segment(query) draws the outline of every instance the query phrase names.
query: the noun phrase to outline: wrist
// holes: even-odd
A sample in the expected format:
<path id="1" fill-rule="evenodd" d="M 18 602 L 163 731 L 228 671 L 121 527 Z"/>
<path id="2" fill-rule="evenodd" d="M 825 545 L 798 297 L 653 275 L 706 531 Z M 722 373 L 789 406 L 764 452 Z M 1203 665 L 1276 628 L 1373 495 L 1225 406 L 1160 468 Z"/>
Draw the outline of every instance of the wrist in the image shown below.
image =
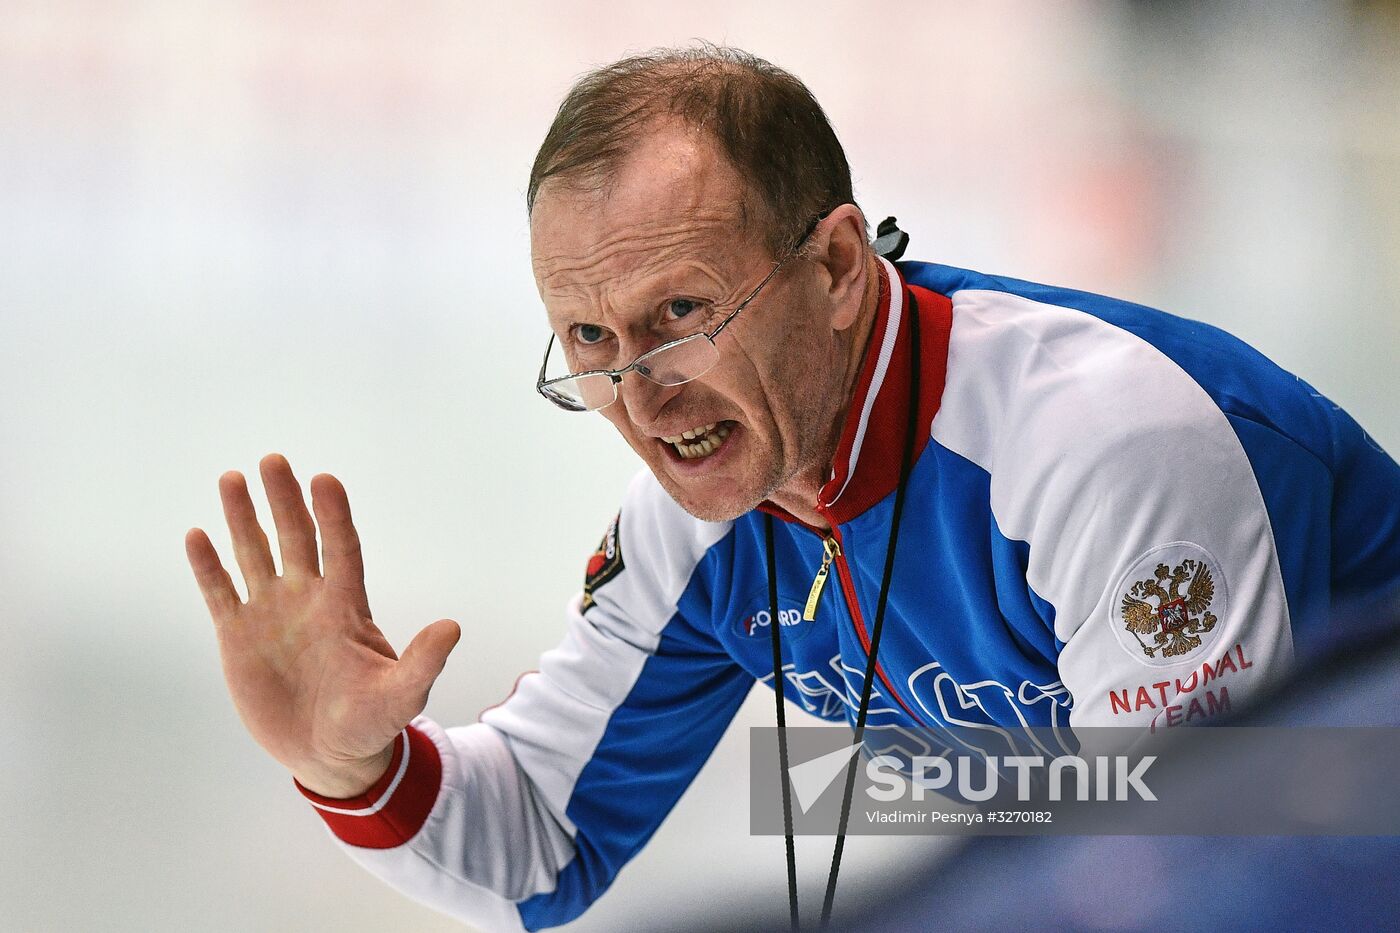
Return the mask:
<path id="1" fill-rule="evenodd" d="M 298 789 L 338 838 L 351 846 L 382 849 L 396 847 L 407 842 L 423 827 L 437 800 L 443 779 L 443 762 L 432 737 L 411 724 L 389 745 L 390 760 L 378 779 L 358 793 L 352 791 L 361 781 L 360 776 L 347 780 L 345 771 L 339 767 L 330 768 L 323 777 L 321 768 L 312 769 L 311 779 L 327 790 L 354 794 L 349 797 L 328 797 L 309 789 L 297 779 Z M 356 775 L 370 768 L 368 759 L 355 765 Z"/>
<path id="2" fill-rule="evenodd" d="M 395 750 L 402 740 L 402 733 L 378 753 L 367 758 L 351 761 L 327 763 L 316 763 L 293 769 L 293 778 L 299 786 L 317 796 L 332 799 L 347 799 L 361 796 L 384 778 L 395 756 Z"/>

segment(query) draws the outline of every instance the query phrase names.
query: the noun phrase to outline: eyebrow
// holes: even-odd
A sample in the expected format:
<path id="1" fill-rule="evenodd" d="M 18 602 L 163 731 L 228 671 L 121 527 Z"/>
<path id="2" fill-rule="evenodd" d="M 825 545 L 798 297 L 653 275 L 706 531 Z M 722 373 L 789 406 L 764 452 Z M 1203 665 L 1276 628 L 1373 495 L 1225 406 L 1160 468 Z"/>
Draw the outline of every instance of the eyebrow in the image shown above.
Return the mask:
<path id="1" fill-rule="evenodd" d="M 696 300 L 708 302 L 718 308 L 727 307 L 741 300 L 747 283 L 741 282 L 736 285 L 724 285 L 724 291 L 733 293 L 726 297 L 718 296 L 711 298 L 702 297 L 707 293 L 713 294 L 721 288 L 717 276 L 697 267 L 694 262 L 674 264 L 652 276 L 652 283 L 636 290 L 641 297 L 638 301 L 627 301 L 624 307 L 645 308 L 649 318 L 657 303 L 668 298 L 692 297 Z M 565 310 L 560 316 L 570 325 L 592 323 L 607 326 L 603 316 L 599 314 L 595 302 L 581 302 L 577 310 Z M 686 287 L 701 282 L 705 283 L 703 288 Z"/>

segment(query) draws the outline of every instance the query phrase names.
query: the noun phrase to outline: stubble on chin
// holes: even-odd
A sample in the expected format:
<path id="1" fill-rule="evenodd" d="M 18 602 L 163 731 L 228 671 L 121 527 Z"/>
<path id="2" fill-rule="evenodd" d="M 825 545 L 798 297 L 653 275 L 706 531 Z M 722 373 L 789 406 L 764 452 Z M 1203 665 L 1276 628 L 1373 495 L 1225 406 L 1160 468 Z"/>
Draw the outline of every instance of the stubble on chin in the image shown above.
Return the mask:
<path id="1" fill-rule="evenodd" d="M 653 474 L 673 500 L 686 512 L 697 519 L 708 522 L 720 522 L 731 521 L 753 510 L 772 495 L 778 485 L 776 477 L 763 474 L 765 465 L 769 471 L 776 472 L 771 462 L 753 470 L 753 464 L 743 478 L 733 482 L 711 481 L 725 492 L 705 497 L 694 487 L 710 483 L 692 485 L 676 478 L 667 471 L 664 464 L 651 466 Z"/>
<path id="2" fill-rule="evenodd" d="M 736 508 L 724 503 L 708 502 L 700 502 L 682 494 L 678 495 L 678 490 L 668 487 L 667 491 L 682 509 L 695 518 L 701 521 L 717 523 L 731 521 L 752 509 L 746 508 Z"/>

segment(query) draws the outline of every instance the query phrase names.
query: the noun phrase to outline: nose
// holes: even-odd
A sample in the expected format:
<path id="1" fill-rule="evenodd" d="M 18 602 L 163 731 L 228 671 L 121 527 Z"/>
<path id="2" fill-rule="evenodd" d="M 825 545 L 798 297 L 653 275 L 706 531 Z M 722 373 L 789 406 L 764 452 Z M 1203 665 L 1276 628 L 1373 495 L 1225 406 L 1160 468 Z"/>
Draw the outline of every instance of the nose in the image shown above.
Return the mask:
<path id="1" fill-rule="evenodd" d="M 665 405 L 683 389 L 685 385 L 673 386 L 661 386 L 643 377 L 635 371 L 624 375 L 618 389 L 620 403 L 624 406 L 630 421 L 639 428 L 651 434 L 650 426 L 654 424 Z"/>

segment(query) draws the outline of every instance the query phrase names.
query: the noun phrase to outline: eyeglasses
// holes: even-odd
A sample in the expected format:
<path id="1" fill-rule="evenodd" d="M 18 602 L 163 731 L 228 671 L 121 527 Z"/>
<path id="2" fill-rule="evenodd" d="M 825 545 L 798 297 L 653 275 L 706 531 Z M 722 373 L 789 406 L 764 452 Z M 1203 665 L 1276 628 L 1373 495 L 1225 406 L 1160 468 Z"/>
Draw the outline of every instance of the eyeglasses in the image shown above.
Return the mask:
<path id="1" fill-rule="evenodd" d="M 809 227 L 793 248 L 774 266 L 757 286 L 711 331 L 697 333 L 666 342 L 639 356 L 628 366 L 615 370 L 591 370 L 546 380 L 545 375 L 555 336 L 551 334 L 537 380 L 536 391 L 558 407 L 571 412 L 601 410 L 616 401 L 622 376 L 633 371 L 655 384 L 669 387 L 683 384 L 706 374 L 719 361 L 719 351 L 714 341 L 724 329 L 761 291 L 800 250 L 820 221 L 820 216 Z"/>

